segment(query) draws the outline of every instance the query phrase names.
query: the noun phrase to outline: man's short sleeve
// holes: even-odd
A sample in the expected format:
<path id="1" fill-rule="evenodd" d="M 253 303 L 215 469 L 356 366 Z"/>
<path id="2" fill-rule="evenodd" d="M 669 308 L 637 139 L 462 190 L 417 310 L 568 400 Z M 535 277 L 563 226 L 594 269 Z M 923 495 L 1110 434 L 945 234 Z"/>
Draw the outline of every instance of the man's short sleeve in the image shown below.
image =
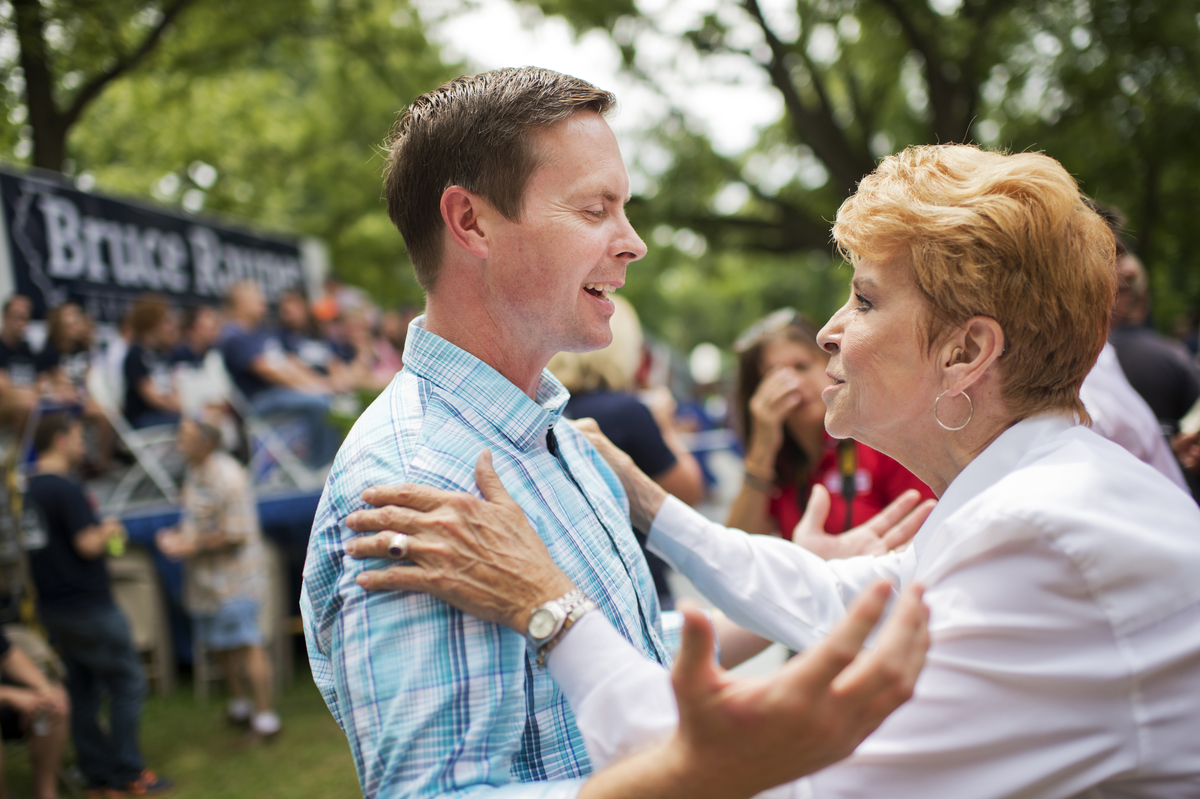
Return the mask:
<path id="1" fill-rule="evenodd" d="M 150 376 L 150 371 L 146 363 L 145 352 L 139 345 L 130 348 L 126 354 L 123 366 L 123 373 L 128 391 L 136 391 L 141 380 Z"/>
<path id="2" fill-rule="evenodd" d="M 229 539 L 245 542 L 252 538 L 258 525 L 257 507 L 250 488 L 248 474 L 236 461 L 229 457 L 224 457 L 219 465 L 218 480 L 218 490 L 221 500 L 221 532 Z"/>
<path id="3" fill-rule="evenodd" d="M 230 335 L 221 343 L 220 348 L 228 369 L 232 372 L 243 373 L 251 371 L 254 360 L 263 352 L 265 337 L 239 332 Z"/>
<path id="4" fill-rule="evenodd" d="M 99 523 L 95 513 L 86 496 L 80 489 L 75 491 L 61 491 L 57 500 L 68 530 L 72 537 L 78 536 L 82 531 Z"/>

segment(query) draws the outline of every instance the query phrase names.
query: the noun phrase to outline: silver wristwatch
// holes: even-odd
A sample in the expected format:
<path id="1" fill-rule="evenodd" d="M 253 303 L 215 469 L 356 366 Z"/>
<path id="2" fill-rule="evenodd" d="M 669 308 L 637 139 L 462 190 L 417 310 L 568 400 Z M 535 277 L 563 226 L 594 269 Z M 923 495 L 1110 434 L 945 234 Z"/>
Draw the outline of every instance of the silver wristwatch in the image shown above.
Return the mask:
<path id="1" fill-rule="evenodd" d="M 587 612 L 596 609 L 596 605 L 579 589 L 574 589 L 562 597 L 544 603 L 533 610 L 527 625 L 526 636 L 529 647 L 536 654 L 538 668 L 545 668 L 545 658 L 568 629 Z"/>

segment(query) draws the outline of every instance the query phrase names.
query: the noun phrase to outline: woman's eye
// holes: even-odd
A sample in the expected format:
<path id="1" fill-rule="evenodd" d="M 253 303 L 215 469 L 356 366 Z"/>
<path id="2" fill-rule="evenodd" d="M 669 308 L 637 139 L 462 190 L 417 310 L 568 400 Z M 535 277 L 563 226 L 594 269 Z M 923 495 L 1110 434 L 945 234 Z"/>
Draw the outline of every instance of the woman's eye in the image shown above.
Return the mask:
<path id="1" fill-rule="evenodd" d="M 856 292 L 854 296 L 859 302 L 858 310 L 864 311 L 869 310 L 874 306 L 864 297 L 860 294 Z"/>
<path id="2" fill-rule="evenodd" d="M 590 208 L 585 210 L 586 213 L 596 218 L 602 217 L 605 213 L 603 208 Z"/>

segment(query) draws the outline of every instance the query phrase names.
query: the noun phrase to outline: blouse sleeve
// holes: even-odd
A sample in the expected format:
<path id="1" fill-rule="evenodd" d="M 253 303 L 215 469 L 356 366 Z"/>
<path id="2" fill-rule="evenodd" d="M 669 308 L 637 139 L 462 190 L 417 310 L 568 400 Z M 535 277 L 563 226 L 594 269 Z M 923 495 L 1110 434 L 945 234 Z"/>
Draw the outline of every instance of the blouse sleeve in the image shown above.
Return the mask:
<path id="1" fill-rule="evenodd" d="M 691 581 L 698 590 L 741 627 L 800 651 L 827 637 L 855 596 L 876 579 L 885 578 L 897 585 L 913 554 L 912 549 L 879 557 L 868 556 L 828 562 L 789 541 L 769 536 L 756 536 L 716 524 L 673 497 L 668 497 L 652 526 L 648 545 Z"/>

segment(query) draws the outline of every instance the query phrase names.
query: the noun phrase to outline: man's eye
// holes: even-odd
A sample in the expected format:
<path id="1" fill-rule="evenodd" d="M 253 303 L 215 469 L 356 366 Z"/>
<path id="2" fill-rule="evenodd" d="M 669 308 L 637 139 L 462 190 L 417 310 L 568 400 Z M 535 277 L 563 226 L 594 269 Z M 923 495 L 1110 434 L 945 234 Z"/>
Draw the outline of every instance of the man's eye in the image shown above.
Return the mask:
<path id="1" fill-rule="evenodd" d="M 604 216 L 605 212 L 603 208 L 591 208 L 585 209 L 585 213 L 597 218 Z"/>

